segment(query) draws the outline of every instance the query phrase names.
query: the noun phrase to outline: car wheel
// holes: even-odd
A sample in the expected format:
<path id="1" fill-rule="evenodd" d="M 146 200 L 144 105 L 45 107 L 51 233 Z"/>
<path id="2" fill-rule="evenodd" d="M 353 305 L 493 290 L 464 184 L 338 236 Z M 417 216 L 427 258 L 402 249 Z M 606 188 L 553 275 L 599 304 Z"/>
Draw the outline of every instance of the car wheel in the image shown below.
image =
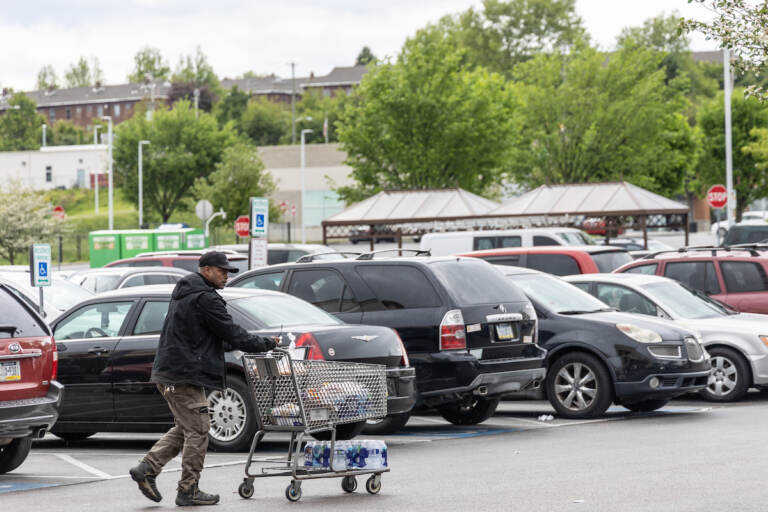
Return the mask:
<path id="1" fill-rule="evenodd" d="M 715 402 L 729 402 L 741 399 L 746 393 L 749 387 L 749 372 L 747 364 L 743 357 L 733 349 L 717 347 L 712 349 L 707 349 L 711 357 L 712 370 L 708 378 L 707 386 L 701 392 L 702 397 L 707 400 Z"/>
<path id="2" fill-rule="evenodd" d="M 375 435 L 394 434 L 403 429 L 410 417 L 410 412 L 406 413 L 389 415 L 383 418 L 368 420 L 365 425 L 364 430 L 364 434 Z"/>
<path id="3" fill-rule="evenodd" d="M 610 405 L 613 399 L 613 393 L 610 375 L 602 363 L 595 357 L 589 354 L 577 352 L 565 355 L 557 360 L 547 371 L 546 386 L 547 397 L 559 415 L 571 419 L 577 419 L 590 418 L 602 415 Z"/>
<path id="4" fill-rule="evenodd" d="M 352 439 L 362 432 L 366 425 L 366 421 L 359 421 L 361 422 L 338 424 L 336 430 L 336 440 L 347 440 Z M 325 441 L 331 440 L 332 430 L 323 430 L 311 434 L 316 440 Z"/>
<path id="5" fill-rule="evenodd" d="M 649 412 L 654 411 L 661 408 L 665 406 L 669 401 L 668 399 L 650 399 L 642 401 L 627 403 L 622 403 L 621 405 L 626 408 L 634 412 Z"/>
<path id="6" fill-rule="evenodd" d="M 456 425 L 474 425 L 483 422 L 493 415 L 500 401 L 500 397 L 487 398 L 473 397 L 469 400 L 441 406 L 436 409 L 443 418 Z"/>
<path id="7" fill-rule="evenodd" d="M 13 439 L 10 444 L 0 447 L 0 474 L 3 474 L 12 471 L 21 465 L 27 457 L 30 451 L 32 442 L 31 437 Z"/>
<path id="8" fill-rule="evenodd" d="M 214 449 L 220 451 L 240 451 L 248 449 L 257 429 L 257 423 L 252 394 L 242 378 L 238 376 L 228 375 L 226 381 L 227 387 L 223 390 L 213 390 L 208 395 L 210 425 L 209 436 L 210 446 Z"/>
<path id="9" fill-rule="evenodd" d="M 61 439 L 68 442 L 73 441 L 81 441 L 93 436 L 96 432 L 55 432 L 51 432 Z"/>

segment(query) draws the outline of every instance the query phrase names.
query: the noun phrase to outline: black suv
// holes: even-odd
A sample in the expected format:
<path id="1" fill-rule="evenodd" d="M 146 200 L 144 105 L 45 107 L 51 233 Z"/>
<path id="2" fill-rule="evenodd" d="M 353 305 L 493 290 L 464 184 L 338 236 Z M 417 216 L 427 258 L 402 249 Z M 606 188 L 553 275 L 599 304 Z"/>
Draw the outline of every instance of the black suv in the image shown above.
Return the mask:
<path id="1" fill-rule="evenodd" d="M 278 265 L 246 272 L 232 280 L 227 286 L 261 288 L 279 290 L 301 298 L 335 315 L 347 323 L 381 325 L 395 328 L 405 344 L 411 363 L 416 368 L 417 406 L 436 408 L 443 417 L 455 424 L 474 424 L 484 421 L 494 413 L 502 394 L 538 388 L 545 376 L 545 351 L 538 346 L 535 311 L 526 296 L 488 263 L 472 258 L 444 257 L 435 258 L 419 257 L 373 259 L 370 253 L 353 260 L 312 261 Z M 370 433 L 393 432 L 403 426 L 409 417 L 408 412 L 398 418 L 388 417 L 378 430 L 367 428 Z"/>

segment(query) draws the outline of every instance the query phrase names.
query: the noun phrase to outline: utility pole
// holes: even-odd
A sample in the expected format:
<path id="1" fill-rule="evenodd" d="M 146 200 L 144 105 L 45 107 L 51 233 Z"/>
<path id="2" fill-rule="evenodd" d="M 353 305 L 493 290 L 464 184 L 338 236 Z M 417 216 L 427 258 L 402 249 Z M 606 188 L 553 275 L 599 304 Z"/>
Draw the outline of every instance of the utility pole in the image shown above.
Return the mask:
<path id="1" fill-rule="evenodd" d="M 46 124 L 42 124 L 42 147 L 46 147 L 46 130 L 47 126 Z"/>
<path id="2" fill-rule="evenodd" d="M 151 141 L 145 140 L 141 140 L 138 144 L 138 205 L 139 213 L 138 211 L 139 228 L 142 229 L 143 227 L 143 160 L 142 145 L 149 145 Z"/>
<path id="3" fill-rule="evenodd" d="M 292 144 L 296 144 L 296 124 L 295 101 L 296 90 L 295 75 L 295 62 L 290 62 L 291 67 L 292 87 L 291 101 L 292 119 Z"/>
<path id="4" fill-rule="evenodd" d="M 727 204 L 727 216 L 728 226 L 731 227 L 735 224 L 736 193 L 733 187 L 732 146 L 731 107 L 731 102 L 732 86 L 730 68 L 730 53 L 728 49 L 723 49 L 724 67 L 724 90 L 725 132 L 726 179 L 726 185 L 728 197 Z"/>
<path id="5" fill-rule="evenodd" d="M 108 220 L 109 230 L 114 230 L 113 189 L 113 133 L 112 116 L 103 116 L 102 119 L 108 121 L 108 166 L 109 164 L 108 173 Z"/>
<path id="6" fill-rule="evenodd" d="M 198 117 L 198 108 L 199 102 L 200 92 L 199 88 L 195 88 L 194 91 L 194 104 L 196 120 Z"/>

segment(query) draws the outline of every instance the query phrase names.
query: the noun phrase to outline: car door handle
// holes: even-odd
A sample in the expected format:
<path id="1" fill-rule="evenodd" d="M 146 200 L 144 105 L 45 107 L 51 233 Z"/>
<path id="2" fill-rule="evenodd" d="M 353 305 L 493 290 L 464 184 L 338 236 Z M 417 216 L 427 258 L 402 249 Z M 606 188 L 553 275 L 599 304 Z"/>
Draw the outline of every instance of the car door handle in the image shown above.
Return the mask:
<path id="1" fill-rule="evenodd" d="M 101 354 L 110 352 L 110 350 L 106 348 L 98 346 L 97 347 L 89 348 L 87 352 L 91 354 Z"/>

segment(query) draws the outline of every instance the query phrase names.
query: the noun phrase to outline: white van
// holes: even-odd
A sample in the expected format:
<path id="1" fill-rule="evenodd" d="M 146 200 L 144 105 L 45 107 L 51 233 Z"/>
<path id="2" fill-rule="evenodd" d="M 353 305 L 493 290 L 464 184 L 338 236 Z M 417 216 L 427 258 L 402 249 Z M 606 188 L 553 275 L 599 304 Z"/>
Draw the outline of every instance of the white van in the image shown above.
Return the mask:
<path id="1" fill-rule="evenodd" d="M 433 256 L 458 254 L 476 250 L 484 250 L 497 248 L 539 246 L 566 245 L 576 245 L 580 246 L 595 244 L 587 233 L 575 228 L 551 227 L 553 228 L 537 228 L 519 229 L 430 233 L 423 235 L 420 242 L 420 249 L 430 251 Z"/>

